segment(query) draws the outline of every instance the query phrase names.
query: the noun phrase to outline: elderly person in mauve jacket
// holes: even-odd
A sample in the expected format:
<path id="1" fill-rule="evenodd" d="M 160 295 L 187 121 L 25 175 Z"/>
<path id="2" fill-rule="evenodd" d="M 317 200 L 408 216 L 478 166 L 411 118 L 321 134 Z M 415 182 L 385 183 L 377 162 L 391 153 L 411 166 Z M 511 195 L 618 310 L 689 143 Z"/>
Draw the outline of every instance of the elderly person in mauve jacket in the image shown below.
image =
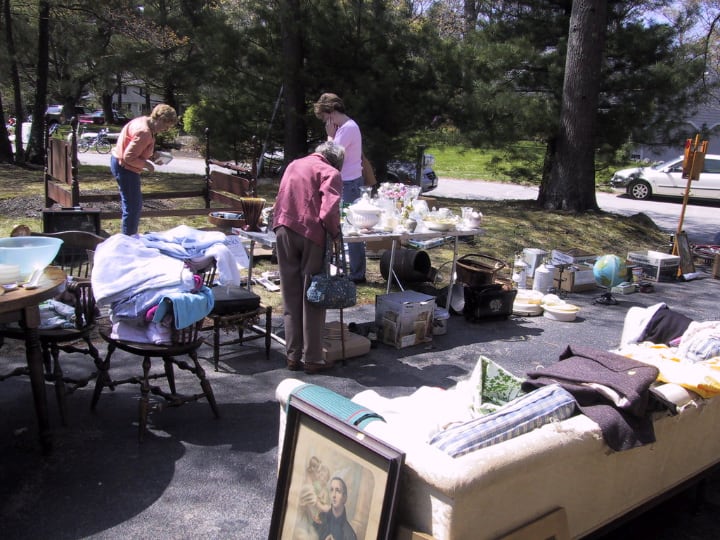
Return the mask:
<path id="1" fill-rule="evenodd" d="M 326 310 L 308 302 L 305 295 L 312 276 L 322 271 L 327 235 L 336 238 L 340 232 L 340 204 L 343 186 L 340 173 L 345 155 L 343 147 L 328 141 L 318 146 L 313 153 L 290 163 L 282 177 L 273 213 L 273 226 L 277 238 L 276 247 L 280 277 L 281 292 L 283 299 L 287 365 L 290 370 L 303 370 L 307 373 L 316 373 L 332 368 L 334 364 L 324 362 L 323 339 Z"/>

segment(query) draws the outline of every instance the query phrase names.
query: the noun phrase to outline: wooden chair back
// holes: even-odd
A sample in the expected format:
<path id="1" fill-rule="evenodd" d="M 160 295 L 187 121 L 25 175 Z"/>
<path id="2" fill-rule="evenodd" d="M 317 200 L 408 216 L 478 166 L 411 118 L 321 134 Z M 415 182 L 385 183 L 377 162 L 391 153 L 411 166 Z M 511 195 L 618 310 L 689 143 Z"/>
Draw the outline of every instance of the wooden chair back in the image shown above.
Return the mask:
<path id="1" fill-rule="evenodd" d="M 92 260 L 95 249 L 105 238 L 93 233 L 85 231 L 63 231 L 54 233 L 31 233 L 32 236 L 40 236 L 58 238 L 64 241 L 53 264 L 62 268 L 68 275 L 86 279 L 90 277 L 92 266 Z"/>

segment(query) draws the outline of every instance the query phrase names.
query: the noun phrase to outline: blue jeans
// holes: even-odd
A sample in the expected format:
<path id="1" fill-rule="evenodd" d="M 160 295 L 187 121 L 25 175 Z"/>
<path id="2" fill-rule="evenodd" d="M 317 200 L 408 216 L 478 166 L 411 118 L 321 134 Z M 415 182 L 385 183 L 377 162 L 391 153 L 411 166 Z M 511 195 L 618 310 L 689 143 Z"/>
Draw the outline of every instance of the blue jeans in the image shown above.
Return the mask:
<path id="1" fill-rule="evenodd" d="M 126 235 L 133 235 L 138 233 L 139 224 L 143 201 L 142 196 L 140 174 L 129 170 L 121 166 L 115 156 L 111 156 L 110 166 L 112 175 L 114 176 L 118 184 L 120 192 L 122 217 L 121 219 L 122 233 Z"/>
<path id="2" fill-rule="evenodd" d="M 366 263 L 365 244 L 361 242 L 348 243 L 349 265 L 349 275 L 350 279 L 355 280 L 365 279 L 366 269 Z M 361 189 L 364 185 L 363 177 L 343 182 L 342 204 L 353 204 L 361 195 Z"/>

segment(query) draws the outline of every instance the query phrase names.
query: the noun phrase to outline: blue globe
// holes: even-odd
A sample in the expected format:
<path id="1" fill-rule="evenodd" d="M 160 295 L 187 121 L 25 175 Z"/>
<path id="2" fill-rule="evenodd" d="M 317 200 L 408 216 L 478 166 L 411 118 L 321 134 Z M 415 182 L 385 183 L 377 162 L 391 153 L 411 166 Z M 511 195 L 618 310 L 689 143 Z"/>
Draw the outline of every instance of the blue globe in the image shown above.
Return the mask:
<path id="1" fill-rule="evenodd" d="M 593 267 L 593 274 L 596 281 L 599 285 L 606 287 L 612 287 L 627 280 L 627 268 L 625 262 L 618 256 L 610 254 L 599 257 Z"/>

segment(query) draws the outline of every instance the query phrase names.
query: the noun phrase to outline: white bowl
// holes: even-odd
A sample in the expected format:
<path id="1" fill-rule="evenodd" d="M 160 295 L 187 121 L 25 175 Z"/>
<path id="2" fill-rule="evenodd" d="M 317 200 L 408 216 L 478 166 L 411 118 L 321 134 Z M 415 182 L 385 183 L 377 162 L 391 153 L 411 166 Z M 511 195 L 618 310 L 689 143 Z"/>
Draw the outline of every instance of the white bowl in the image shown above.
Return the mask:
<path id="1" fill-rule="evenodd" d="M 454 222 L 432 221 L 425 221 L 425 225 L 429 230 L 436 231 L 449 231 L 455 228 L 456 224 Z"/>
<path id="2" fill-rule="evenodd" d="M 381 210 L 359 210 L 350 208 L 347 217 L 347 221 L 353 226 L 359 229 L 370 229 L 376 225 L 380 220 Z"/>
<path id="3" fill-rule="evenodd" d="M 567 322 L 574 321 L 579 310 L 577 306 L 570 304 L 558 304 L 556 305 L 543 305 L 543 314 L 546 318 L 558 321 Z"/>
<path id="4" fill-rule="evenodd" d="M 17 237 L 0 238 L 0 264 L 15 265 L 19 266 L 20 280 L 27 280 L 35 268 L 46 268 L 55 258 L 63 241 L 57 238 L 38 236 L 21 236 Z"/>

